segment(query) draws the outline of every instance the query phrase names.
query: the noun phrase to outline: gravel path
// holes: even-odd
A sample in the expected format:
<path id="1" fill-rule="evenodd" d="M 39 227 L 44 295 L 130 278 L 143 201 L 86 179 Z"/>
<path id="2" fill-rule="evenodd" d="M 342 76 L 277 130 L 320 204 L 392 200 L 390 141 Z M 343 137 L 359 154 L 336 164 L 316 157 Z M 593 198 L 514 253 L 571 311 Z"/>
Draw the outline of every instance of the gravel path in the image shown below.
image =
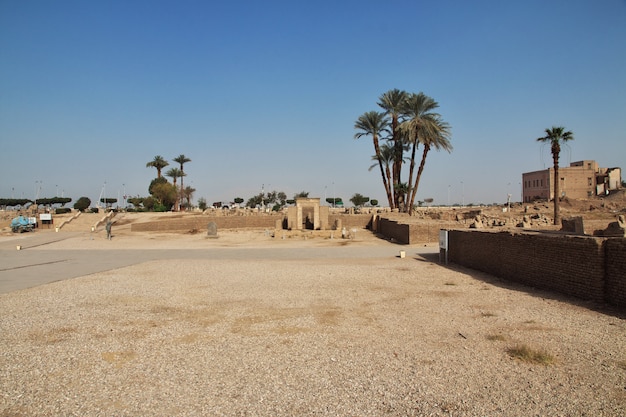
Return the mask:
<path id="1" fill-rule="evenodd" d="M 618 316 L 598 312 L 553 295 L 503 283 L 479 272 L 432 263 L 433 258 L 385 256 L 355 259 L 305 259 L 173 259 L 152 261 L 0 295 L 0 416 L 385 416 L 626 416 L 626 321 Z M 544 352 L 554 360 L 550 365 L 535 364 L 512 357 L 507 350 L 521 345 Z"/>

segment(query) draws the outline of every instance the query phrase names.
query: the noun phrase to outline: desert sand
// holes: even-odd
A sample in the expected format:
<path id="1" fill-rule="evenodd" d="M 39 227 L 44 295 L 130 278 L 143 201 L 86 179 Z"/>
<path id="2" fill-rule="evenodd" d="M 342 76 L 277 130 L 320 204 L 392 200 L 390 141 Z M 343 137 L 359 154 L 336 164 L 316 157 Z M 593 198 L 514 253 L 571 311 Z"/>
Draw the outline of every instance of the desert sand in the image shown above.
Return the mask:
<path id="1" fill-rule="evenodd" d="M 622 416 L 626 414 L 626 320 L 617 313 L 554 294 L 500 281 L 495 277 L 438 261 L 436 246 L 398 246 L 364 231 L 351 240 L 270 236 L 265 230 L 220 232 L 217 240 L 198 234 L 134 234 L 123 227 L 114 227 L 112 240 L 106 240 L 103 232 L 41 232 L 38 239 L 50 240 L 29 248 L 25 235 L 0 236 L 0 259 L 17 256 L 15 243 L 23 243 L 22 255 L 87 257 L 89 253 L 113 253 L 137 258 L 130 264 L 79 277 L 0 294 L 0 416 L 290 416 L 299 415 L 372 416 Z M 516 348 L 526 348 L 531 357 L 516 357 Z M 9 271 L 17 277 L 29 269 L 28 265 Z M 159 257 L 147 259 L 149 252 Z"/>

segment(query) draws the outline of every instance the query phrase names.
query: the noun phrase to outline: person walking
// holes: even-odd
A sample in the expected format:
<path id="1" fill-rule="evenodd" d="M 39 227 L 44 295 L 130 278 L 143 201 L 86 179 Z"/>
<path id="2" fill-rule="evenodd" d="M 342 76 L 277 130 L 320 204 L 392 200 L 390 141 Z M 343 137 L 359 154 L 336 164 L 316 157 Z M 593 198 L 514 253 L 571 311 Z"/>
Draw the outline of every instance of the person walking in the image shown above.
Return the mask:
<path id="1" fill-rule="evenodd" d="M 110 219 L 108 219 L 105 227 L 107 234 L 107 239 L 110 240 L 111 240 L 112 235 L 111 234 L 112 223 Z"/>

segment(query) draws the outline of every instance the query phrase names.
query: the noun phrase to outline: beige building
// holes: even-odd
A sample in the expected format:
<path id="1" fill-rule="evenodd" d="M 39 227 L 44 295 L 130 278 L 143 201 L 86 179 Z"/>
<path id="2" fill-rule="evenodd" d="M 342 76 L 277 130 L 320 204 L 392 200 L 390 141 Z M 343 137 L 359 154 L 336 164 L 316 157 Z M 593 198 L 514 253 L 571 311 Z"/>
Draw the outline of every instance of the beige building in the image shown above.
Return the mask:
<path id="1" fill-rule="evenodd" d="M 578 199 L 589 198 L 596 196 L 608 195 L 611 191 L 621 189 L 621 168 L 600 168 L 595 160 L 586 160 L 571 163 L 569 167 L 559 167 L 559 193 L 561 198 L 566 197 Z M 550 200 L 554 199 L 554 169 L 550 168 L 545 170 L 530 172 L 522 174 L 523 196 L 524 202 L 531 202 L 538 199 Z"/>

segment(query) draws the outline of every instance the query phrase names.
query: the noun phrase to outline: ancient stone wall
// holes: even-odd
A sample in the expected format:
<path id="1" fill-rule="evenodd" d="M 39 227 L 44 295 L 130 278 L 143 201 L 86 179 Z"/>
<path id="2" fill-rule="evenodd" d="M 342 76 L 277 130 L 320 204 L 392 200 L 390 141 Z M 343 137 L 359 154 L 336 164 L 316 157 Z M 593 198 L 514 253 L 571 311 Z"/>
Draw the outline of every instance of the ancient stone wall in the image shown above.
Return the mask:
<path id="1" fill-rule="evenodd" d="M 413 244 L 438 242 L 440 228 L 450 228 L 458 225 L 450 221 L 439 221 L 436 223 L 426 220 L 424 221 L 414 220 L 409 223 L 405 220 L 401 219 L 396 220 L 385 217 L 380 217 L 375 222 L 377 226 L 373 229 L 378 233 L 401 244 Z"/>
<path id="2" fill-rule="evenodd" d="M 576 297 L 581 299 L 621 306 L 626 306 L 626 293 L 624 280 L 625 272 L 626 245 L 623 239 L 616 239 L 616 244 L 610 239 L 554 234 L 545 234 L 449 230 L 448 235 L 448 261 L 489 273 L 503 279 Z"/>
<path id="3" fill-rule="evenodd" d="M 606 285 L 605 290 L 608 303 L 617 306 L 626 310 L 626 239 L 614 238 L 616 239 L 607 239 L 605 243 L 606 263 Z"/>
<path id="4" fill-rule="evenodd" d="M 278 221 L 280 221 L 282 227 L 286 227 L 286 217 L 281 214 L 260 214 L 262 215 L 232 216 L 210 216 L 206 215 L 186 216 L 180 218 L 168 219 L 166 218 L 150 222 L 138 223 L 131 224 L 131 231 L 142 232 L 148 231 L 159 232 L 174 232 L 197 231 L 202 232 L 206 231 L 209 222 L 215 222 L 219 230 L 226 229 L 250 229 L 254 228 L 261 229 L 275 229 Z M 355 228 L 361 229 L 367 228 L 371 225 L 372 215 L 368 214 L 346 215 L 348 214 L 331 214 L 329 217 L 329 222 L 331 226 L 337 222 L 348 229 Z"/>
<path id="5" fill-rule="evenodd" d="M 135 223 L 131 225 L 131 232 L 143 232 L 147 231 L 154 232 L 170 232 L 193 231 L 205 232 L 209 222 L 215 222 L 219 230 L 226 229 L 251 228 L 263 228 L 274 229 L 276 225 L 276 221 L 282 219 L 282 216 L 265 215 L 251 216 L 213 216 L 199 215 L 172 219 L 163 219 L 155 221 L 142 223 Z"/>

